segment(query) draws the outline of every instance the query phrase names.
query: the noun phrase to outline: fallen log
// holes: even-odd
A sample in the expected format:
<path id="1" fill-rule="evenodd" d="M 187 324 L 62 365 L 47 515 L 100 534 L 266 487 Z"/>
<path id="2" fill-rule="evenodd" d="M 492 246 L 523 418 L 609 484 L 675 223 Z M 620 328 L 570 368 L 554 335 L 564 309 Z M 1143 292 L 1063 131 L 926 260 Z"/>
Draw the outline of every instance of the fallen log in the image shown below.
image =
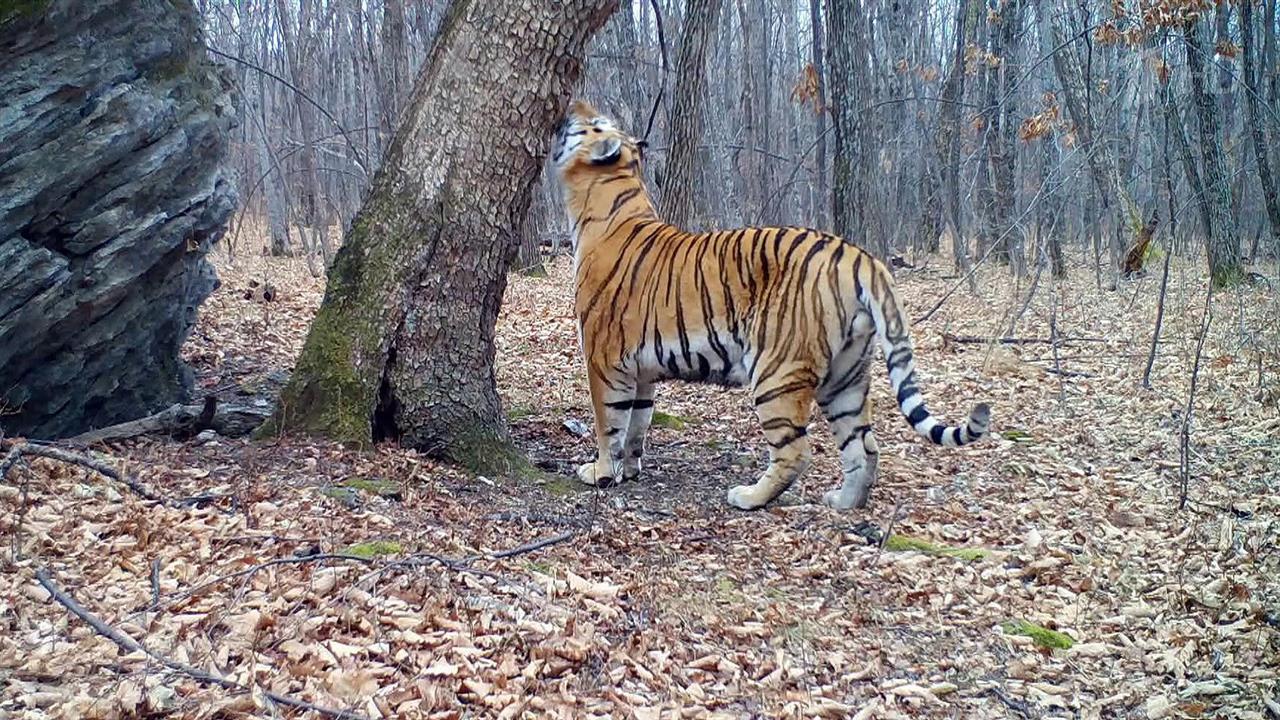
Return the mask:
<path id="1" fill-rule="evenodd" d="M 86 445 L 102 442 L 126 439 L 151 434 L 193 436 L 204 430 L 211 430 L 225 437 L 240 437 L 250 434 L 270 416 L 273 408 L 269 406 L 221 405 L 214 396 L 207 396 L 203 404 L 182 405 L 176 404 L 149 416 L 86 432 L 68 439 L 67 442 Z"/>

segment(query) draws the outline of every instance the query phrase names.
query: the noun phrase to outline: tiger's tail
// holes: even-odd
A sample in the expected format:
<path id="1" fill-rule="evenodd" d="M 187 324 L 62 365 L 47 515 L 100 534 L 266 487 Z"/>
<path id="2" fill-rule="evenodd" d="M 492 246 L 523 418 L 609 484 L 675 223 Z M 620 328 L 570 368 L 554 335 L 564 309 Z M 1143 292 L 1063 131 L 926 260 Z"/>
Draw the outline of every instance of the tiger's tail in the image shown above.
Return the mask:
<path id="1" fill-rule="evenodd" d="M 953 447 L 969 444 L 984 437 L 990 430 L 991 409 L 987 403 L 980 403 L 971 408 L 966 425 L 949 426 L 935 418 L 928 410 L 916 379 L 913 349 L 905 318 L 899 306 L 891 277 L 886 269 L 875 262 L 871 269 L 871 282 L 862 284 L 862 301 L 872 314 L 878 338 L 885 356 L 890 382 L 902 415 L 918 434 L 938 445 Z"/>

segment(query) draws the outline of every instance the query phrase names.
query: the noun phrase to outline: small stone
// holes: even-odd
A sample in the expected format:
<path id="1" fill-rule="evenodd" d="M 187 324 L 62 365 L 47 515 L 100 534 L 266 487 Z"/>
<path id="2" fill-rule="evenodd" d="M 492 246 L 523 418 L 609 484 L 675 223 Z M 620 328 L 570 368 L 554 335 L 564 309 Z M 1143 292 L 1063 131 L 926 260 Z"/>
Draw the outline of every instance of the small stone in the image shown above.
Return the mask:
<path id="1" fill-rule="evenodd" d="M 34 582 L 23 586 L 22 593 L 26 598 L 35 602 L 42 603 L 48 601 L 51 597 L 49 592 L 42 586 Z"/>
<path id="2" fill-rule="evenodd" d="M 1173 703 L 1168 699 L 1162 696 L 1154 696 L 1147 699 L 1145 706 L 1145 710 L 1148 720 L 1158 720 L 1169 715 L 1173 708 Z"/>
<path id="3" fill-rule="evenodd" d="M 211 429 L 207 429 L 200 432 L 195 439 L 197 443 L 204 444 L 215 441 L 218 437 L 217 432 Z"/>

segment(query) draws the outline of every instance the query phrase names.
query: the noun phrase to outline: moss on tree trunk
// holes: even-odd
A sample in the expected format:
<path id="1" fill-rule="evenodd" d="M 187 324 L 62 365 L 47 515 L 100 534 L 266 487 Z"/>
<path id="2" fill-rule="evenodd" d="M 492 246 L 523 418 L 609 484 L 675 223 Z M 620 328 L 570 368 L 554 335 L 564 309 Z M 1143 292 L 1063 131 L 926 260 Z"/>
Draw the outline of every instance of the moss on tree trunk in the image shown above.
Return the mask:
<path id="1" fill-rule="evenodd" d="M 360 446 L 388 438 L 459 463 L 479 473 L 525 474 L 529 466 L 510 446 L 496 388 L 493 364 L 494 326 L 532 188 L 580 71 L 587 41 L 617 6 L 617 0 L 585 0 L 527 5 L 516 0 L 482 3 L 454 0 L 365 205 L 358 214 L 330 270 L 326 292 L 293 375 L 264 434 L 295 432 L 326 437 Z"/>

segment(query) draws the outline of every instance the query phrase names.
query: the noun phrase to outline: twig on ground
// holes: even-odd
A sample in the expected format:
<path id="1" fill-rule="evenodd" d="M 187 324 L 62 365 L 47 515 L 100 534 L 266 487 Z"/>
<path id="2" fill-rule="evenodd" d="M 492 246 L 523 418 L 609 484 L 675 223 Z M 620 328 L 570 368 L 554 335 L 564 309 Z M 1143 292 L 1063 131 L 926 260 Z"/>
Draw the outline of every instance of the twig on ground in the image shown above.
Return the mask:
<path id="1" fill-rule="evenodd" d="M 255 564 L 247 568 L 214 578 L 184 592 L 172 598 L 165 604 L 166 608 L 201 594 L 205 591 L 226 582 L 243 578 L 246 583 L 258 572 L 267 568 L 280 565 L 314 563 L 335 560 L 349 561 L 365 564 L 374 564 L 374 559 L 358 555 L 337 553 L 329 553 L 278 558 Z M 162 609 L 157 605 L 146 608 L 147 612 Z"/>
<path id="2" fill-rule="evenodd" d="M 151 612 L 172 607 L 177 604 L 197 596 L 218 585 L 235 580 L 242 580 L 242 584 L 247 584 L 257 572 L 274 566 L 339 561 L 353 562 L 365 565 L 378 565 L 379 559 L 344 553 L 320 553 L 271 559 L 237 571 L 216 577 L 171 598 L 162 605 L 155 603 L 140 612 Z M 439 565 L 455 571 L 468 573 L 501 581 L 506 579 L 496 573 L 471 566 L 466 562 L 426 553 L 418 553 L 401 560 L 387 562 L 379 571 L 384 572 L 391 569 L 422 567 L 428 565 Z"/>
<path id="3" fill-rule="evenodd" d="M 496 552 L 491 555 L 492 558 L 508 558 L 532 552 L 565 542 L 577 536 L 580 531 L 575 530 L 562 533 L 505 550 Z"/>
<path id="4" fill-rule="evenodd" d="M 173 660 L 147 648 L 135 640 L 109 625 L 81 605 L 54 582 L 46 568 L 39 568 L 36 573 L 37 580 L 53 598 L 74 615 L 92 627 L 97 633 L 110 640 L 127 653 L 141 652 L 165 666 L 199 681 L 216 685 L 237 692 L 252 692 L 249 688 L 229 679 L 209 673 L 192 666 Z M 353 712 L 321 706 L 296 698 L 265 690 L 261 690 L 263 696 L 275 704 L 316 713 L 340 720 L 365 720 L 365 716 Z"/>
<path id="5" fill-rule="evenodd" d="M 2 480 L 18 457 L 25 456 L 39 457 L 82 466 L 127 486 L 136 494 L 147 500 L 163 504 L 165 501 L 140 484 L 136 479 L 104 462 L 88 456 L 45 445 L 38 445 L 27 442 L 16 442 L 0 466 L 0 480 Z"/>
<path id="6" fill-rule="evenodd" d="M 159 558 L 153 560 L 151 567 L 150 579 L 152 590 L 152 598 L 154 606 L 159 606 L 161 593 L 160 582 L 160 572 L 161 562 Z"/>
<path id="7" fill-rule="evenodd" d="M 1064 378 L 1077 377 L 1093 378 L 1096 374 L 1082 371 L 1073 371 L 1056 368 L 1041 368 L 1046 372 L 1057 375 Z"/>
<path id="8" fill-rule="evenodd" d="M 1179 510 L 1183 510 L 1188 500 L 1190 473 L 1190 438 L 1195 396 L 1198 382 L 1198 376 L 1201 364 L 1204 343 L 1212 320 L 1213 287 L 1211 282 L 1205 299 L 1205 307 L 1197 343 L 1187 400 L 1180 430 L 1180 461 L 1179 465 L 1180 483 Z"/>
<path id="9" fill-rule="evenodd" d="M 1156 357 L 1162 326 L 1169 273 L 1170 259 L 1172 253 L 1171 249 L 1165 254 L 1155 322 L 1149 354 L 1143 375 L 1142 384 L 1144 388 L 1151 389 L 1150 377 Z"/>
<path id="10" fill-rule="evenodd" d="M 557 515 L 537 513 L 500 512 L 485 516 L 486 520 L 502 522 L 521 521 L 531 524 L 545 524 L 569 527 L 578 527 L 584 524 L 583 518 L 571 517 L 565 517 Z"/>
<path id="11" fill-rule="evenodd" d="M 1050 315 L 1050 329 L 1051 347 L 1054 363 L 1054 369 L 1061 378 L 1062 376 L 1061 358 L 1059 350 L 1059 338 L 1057 328 L 1057 310 L 1059 298 L 1056 286 L 1052 288 Z M 1059 401 L 1060 405 L 1065 404 L 1066 392 L 1064 383 L 1059 382 Z"/>
<path id="12" fill-rule="evenodd" d="M 991 693 L 1007 707 L 1021 716 L 1025 718 L 1029 718 L 1033 717 L 1033 712 L 1027 703 L 1012 697 L 1000 687 L 993 685 L 986 690 Z"/>
<path id="13" fill-rule="evenodd" d="M 899 517 L 901 506 L 901 501 L 896 501 L 888 522 L 877 546 L 876 554 L 872 562 L 877 562 L 888 540 Z"/>
<path id="14" fill-rule="evenodd" d="M 1055 342 L 1054 338 L 1022 338 L 1005 336 L 999 337 L 984 337 L 965 335 L 956 335 L 945 331 L 942 335 L 944 341 L 959 344 L 993 344 L 1016 345 L 1045 344 L 1050 345 Z M 1059 345 L 1075 342 L 1101 343 L 1112 342 L 1112 339 L 1093 337 L 1058 337 L 1056 341 Z"/>

